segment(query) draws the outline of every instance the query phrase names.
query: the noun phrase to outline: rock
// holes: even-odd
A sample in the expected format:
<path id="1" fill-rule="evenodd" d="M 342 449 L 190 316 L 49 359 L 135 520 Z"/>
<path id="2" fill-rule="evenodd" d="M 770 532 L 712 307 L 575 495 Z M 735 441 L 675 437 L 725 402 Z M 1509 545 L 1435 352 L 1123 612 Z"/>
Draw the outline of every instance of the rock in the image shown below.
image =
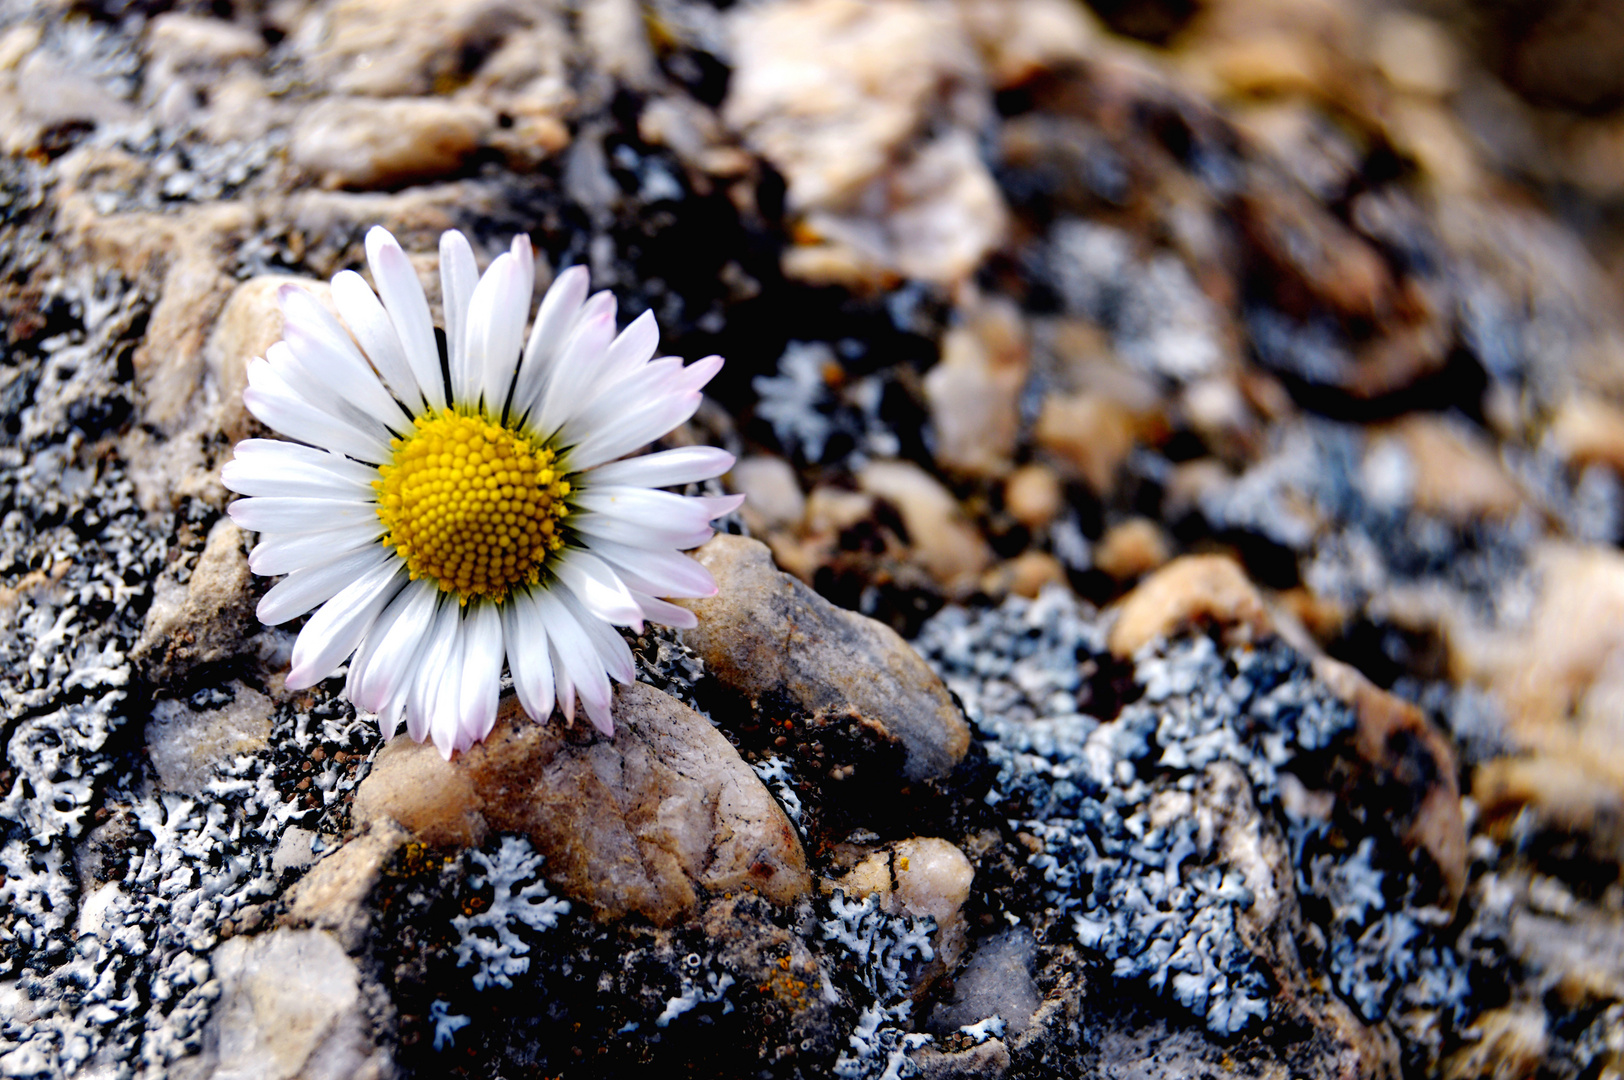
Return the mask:
<path id="1" fill-rule="evenodd" d="M 858 486 L 864 493 L 889 501 L 900 514 L 915 556 L 936 581 L 950 592 L 968 586 L 991 561 L 991 552 L 975 527 L 966 518 L 956 499 L 941 483 L 918 466 L 906 461 L 875 461 L 862 468 L 857 475 Z"/>
<path id="2" fill-rule="evenodd" d="M 1144 581 L 1123 599 L 1109 637 L 1110 650 L 1120 658 L 1128 658 L 1150 643 L 1192 625 L 1212 625 L 1228 636 L 1257 639 L 1271 631 L 1271 622 L 1260 595 L 1239 565 L 1227 557 L 1215 555 L 1190 555 L 1177 558 Z"/>
<path id="3" fill-rule="evenodd" d="M 998 90 L 1018 86 L 1048 71 L 1074 66 L 1090 58 L 1098 29 L 1085 8 L 1068 0 L 1025 0 L 1017 5 L 994 0 L 957 0 L 958 9 L 967 31 L 982 55 L 990 83 Z"/>
<path id="4" fill-rule="evenodd" d="M 1064 585 L 1067 579 L 1065 567 L 1058 559 L 1046 552 L 1029 550 L 987 571 L 982 578 L 982 589 L 995 596 L 1009 593 L 1035 599 L 1045 588 L 1055 585 Z"/>
<path id="5" fill-rule="evenodd" d="M 231 700 L 215 708 L 193 708 L 183 701 L 164 699 L 154 704 L 152 716 L 145 728 L 146 749 L 162 790 L 195 796 L 204 795 L 208 784 L 216 779 L 215 767 L 229 763 L 237 755 L 254 753 L 267 747 L 274 704 L 269 697 L 236 681 L 223 688 Z"/>
<path id="6" fill-rule="evenodd" d="M 550 75 L 561 82 L 567 42 L 558 26 L 560 13 L 553 3 L 517 4 L 504 0 L 425 0 L 405 8 L 389 0 L 340 0 L 307 17 L 294 38 L 314 73 L 335 92 L 387 98 L 430 94 L 469 79 L 489 84 L 495 76 L 508 85 L 525 84 Z"/>
<path id="7" fill-rule="evenodd" d="M 1547 1029 L 1547 1018 L 1544 1009 L 1525 1007 L 1507 1007 L 1491 1010 L 1480 1017 L 1469 1030 L 1473 1045 L 1462 1049 L 1445 1064 L 1443 1074 L 1444 1080 L 1476 1080 L 1480 1078 L 1532 1075 L 1538 1072 L 1549 1048 L 1550 1035 Z"/>
<path id="8" fill-rule="evenodd" d="M 196 1057 L 177 1062 L 174 1074 L 237 1080 L 384 1080 L 396 1074 L 389 1052 L 374 1045 L 358 970 L 336 940 L 320 930 L 278 930 L 254 938 L 235 937 L 216 947 L 210 958 L 221 991 L 204 1032 L 202 1049 Z"/>
<path id="9" fill-rule="evenodd" d="M 352 814 L 357 822 L 393 821 L 408 830 L 420 843 L 437 848 L 477 847 L 485 841 L 489 829 L 483 814 L 483 796 L 466 768 L 450 766 L 407 738 L 396 737 L 381 749 L 371 770 L 357 791 Z"/>
<path id="10" fill-rule="evenodd" d="M 357 953 L 362 947 L 373 919 L 368 901 L 386 864 L 410 837 L 406 831 L 387 818 L 373 820 L 371 828 L 322 858 L 289 892 L 285 924 L 328 931 L 348 953 Z"/>
<path id="11" fill-rule="evenodd" d="M 702 657 L 711 676 L 752 701 L 778 700 L 813 717 L 853 716 L 883 739 L 900 743 L 905 755 L 904 772 L 911 781 L 945 777 L 967 752 L 970 728 L 938 679 L 900 636 L 882 624 L 833 606 L 795 578 L 776 570 L 764 544 L 726 534 L 715 537 L 694 555 L 715 576 L 720 592 L 712 598 L 682 602 L 699 617 L 698 628 L 684 631 L 684 641 Z"/>
<path id="12" fill-rule="evenodd" d="M 131 658 L 148 670 L 150 678 L 159 683 L 181 678 L 201 665 L 221 662 L 244 651 L 243 637 L 256 626 L 250 589 L 252 577 L 248 565 L 243 532 L 228 518 L 222 517 L 214 525 L 183 589 L 176 582 L 161 590 L 150 610 Z"/>
<path id="13" fill-rule="evenodd" d="M 243 27 L 226 20 L 171 12 L 166 12 L 153 18 L 147 29 L 146 46 L 152 59 L 176 68 L 197 65 L 225 65 L 233 61 L 256 58 L 265 52 L 265 40 Z"/>
<path id="14" fill-rule="evenodd" d="M 1433 725 L 1417 707 L 1375 686 L 1354 668 L 1322 656 L 1314 661 L 1314 674 L 1354 709 L 1358 724 L 1353 745 L 1369 774 L 1362 782 L 1381 795 L 1360 800 L 1383 806 L 1394 831 L 1418 859 L 1424 886 L 1436 891 L 1443 907 L 1452 911 L 1465 891 L 1467 876 L 1467 837 L 1455 753 L 1447 737 Z"/>
<path id="15" fill-rule="evenodd" d="M 202 357 L 215 405 L 215 426 L 232 443 L 243 440 L 258 428 L 241 400 L 247 385 L 246 366 L 252 359 L 264 357 L 267 350 L 282 338 L 283 318 L 276 294 L 283 285 L 295 283 L 331 309 L 330 287 L 327 283 L 298 279 L 282 275 L 261 275 L 240 283 L 232 292 L 203 347 Z"/>
<path id="16" fill-rule="evenodd" d="M 975 869 L 959 848 L 942 839 L 916 837 L 893 844 L 868 856 L 845 875 L 826 885 L 826 889 L 838 887 L 854 898 L 866 898 L 877 893 L 881 898 L 881 910 L 911 917 L 930 917 L 936 920 L 935 945 L 942 970 L 952 972 L 964 950 L 967 927 L 963 906 L 969 897 Z"/>
<path id="17" fill-rule="evenodd" d="M 1030 930 L 1016 926 L 976 944 L 965 967 L 955 976 L 952 1001 L 937 1007 L 931 1016 L 930 1028 L 939 1035 L 996 1015 L 1004 1020 L 1007 1037 L 1019 1036 L 1027 1030 L 1043 998 L 1034 978 L 1037 947 Z"/>
<path id="18" fill-rule="evenodd" d="M 1624 409 L 1593 397 L 1575 397 L 1567 400 L 1558 408 L 1547 433 L 1547 438 L 1553 450 L 1576 471 L 1593 464 L 1605 466 L 1624 476 Z"/>
<path id="19" fill-rule="evenodd" d="M 289 156 L 296 165 L 316 175 L 324 186 L 362 188 L 399 186 L 408 182 L 445 177 L 459 169 L 495 126 L 495 116 L 483 105 L 431 99 L 400 98 L 394 99 L 328 98 L 309 107 L 296 123 Z"/>
<path id="20" fill-rule="evenodd" d="M 1016 521 L 1031 529 L 1039 529 L 1048 525 L 1065 506 L 1065 496 L 1060 482 L 1053 469 L 1041 464 L 1031 464 L 1017 469 L 1005 480 L 1004 491 L 1005 507 Z"/>
<path id="21" fill-rule="evenodd" d="M 976 84 L 981 73 L 962 25 L 951 5 L 890 0 L 867 4 L 846 0 L 778 0 L 736 10 L 729 20 L 735 64 L 723 113 L 725 121 L 785 176 L 790 211 L 804 218 L 809 238 L 834 242 L 848 263 L 838 274 L 862 276 L 878 270 L 947 283 L 963 280 L 1002 238 L 1005 214 L 997 188 L 976 150 L 970 133 L 985 115 L 983 99 L 959 89 Z M 802 259 L 786 258 L 786 271 L 831 273 L 826 256 L 809 268 Z M 944 135 L 924 138 L 937 119 L 946 119 Z"/>
<path id="22" fill-rule="evenodd" d="M 1131 582 L 1155 570 L 1167 562 L 1170 555 L 1170 544 L 1162 529 L 1153 521 L 1143 518 L 1131 518 L 1109 528 L 1094 549 L 1094 566 L 1118 582 Z"/>
<path id="23" fill-rule="evenodd" d="M 1136 424 L 1133 415 L 1118 402 L 1102 394 L 1083 393 L 1072 395 L 1050 394 L 1045 400 L 1032 435 L 1039 446 L 1070 466 L 1097 495 L 1107 495 L 1114 489 L 1117 472 L 1135 444 Z"/>
<path id="24" fill-rule="evenodd" d="M 1415 508 L 1461 526 L 1486 519 L 1511 517 L 1524 505 L 1523 494 L 1483 438 L 1447 421 L 1418 415 L 1399 422 L 1393 434 L 1404 447 L 1413 465 L 1412 497 Z"/>
<path id="25" fill-rule="evenodd" d="M 651 687 L 634 683 L 615 691 L 616 736 L 605 739 L 586 725 L 537 724 L 522 715 L 513 699 L 505 703 L 492 737 L 449 764 L 432 747 L 397 739 L 394 760 L 364 780 L 357 802 L 357 817 L 387 818 L 449 838 L 470 818 L 471 805 L 490 830 L 527 835 L 544 860 L 543 872 L 561 894 L 587 904 L 600 919 L 613 920 L 636 914 L 664 927 L 692 913 L 702 895 L 753 890 L 782 907 L 810 889 L 805 857 L 791 824 L 755 774 L 705 718 Z M 430 785 L 472 792 L 472 799 L 425 799 Z"/>
<path id="26" fill-rule="evenodd" d="M 1384 11 L 1375 21 L 1371 56 L 1380 71 L 1394 86 L 1407 91 L 1441 97 L 1454 92 L 1459 86 L 1462 61 L 1456 44 L 1445 27 L 1433 19 L 1407 11 Z"/>
<path id="27" fill-rule="evenodd" d="M 751 525 L 752 530 L 761 532 L 794 527 L 800 524 L 806 512 L 806 501 L 793 468 L 782 458 L 763 456 L 741 458 L 726 478 L 731 489 L 745 494 L 746 500 L 741 510 Z"/>
<path id="28" fill-rule="evenodd" d="M 943 340 L 941 360 L 925 377 L 924 388 L 936 434 L 935 459 L 943 469 L 973 476 L 993 476 L 1008 471 L 1020 429 L 1018 400 L 1027 377 L 1028 364 L 1026 336 L 1018 311 L 1008 303 L 989 304 L 965 325 L 950 330 Z"/>

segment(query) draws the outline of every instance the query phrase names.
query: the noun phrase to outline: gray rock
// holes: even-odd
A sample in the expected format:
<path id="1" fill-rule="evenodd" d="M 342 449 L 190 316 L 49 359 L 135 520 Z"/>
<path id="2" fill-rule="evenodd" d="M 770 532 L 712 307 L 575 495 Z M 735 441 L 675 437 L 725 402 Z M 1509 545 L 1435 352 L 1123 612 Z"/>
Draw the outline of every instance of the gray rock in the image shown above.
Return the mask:
<path id="1" fill-rule="evenodd" d="M 963 757 L 969 745 L 969 727 L 943 685 L 901 636 L 882 624 L 832 605 L 798 580 L 776 569 L 768 549 L 756 540 L 720 534 L 694 554 L 716 578 L 720 592 L 712 598 L 683 602 L 700 617 L 698 628 L 684 632 L 684 641 L 702 657 L 710 674 L 755 702 L 771 696 L 818 719 L 850 714 L 881 737 L 898 742 L 906 753 L 904 771 L 910 781 L 945 777 Z"/>
<path id="2" fill-rule="evenodd" d="M 214 1080 L 384 1080 L 396 1074 L 390 1054 L 373 1043 L 357 968 L 332 935 L 319 931 L 277 930 L 255 938 L 233 938 L 216 948 L 211 959 L 222 992 L 205 1031 L 202 1053 L 175 1065 L 173 1076 Z"/>

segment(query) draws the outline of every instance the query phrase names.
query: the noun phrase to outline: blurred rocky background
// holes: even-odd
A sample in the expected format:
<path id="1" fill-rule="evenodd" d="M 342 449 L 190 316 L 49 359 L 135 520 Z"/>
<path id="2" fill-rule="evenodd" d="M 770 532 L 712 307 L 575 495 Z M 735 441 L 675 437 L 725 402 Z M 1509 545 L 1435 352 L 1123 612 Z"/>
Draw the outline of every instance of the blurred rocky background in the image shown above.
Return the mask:
<path id="1" fill-rule="evenodd" d="M 1624 1071 L 1624 5 L 1611 0 L 321 0 L 0 2 L 0 1077 L 236 1078 L 470 1076 L 1619 1078 Z M 619 693 L 615 739 L 506 712 L 490 742 L 450 763 L 404 739 L 387 744 L 326 685 L 296 694 L 282 686 L 294 628 L 265 628 L 217 467 L 256 426 L 239 403 L 245 363 L 279 336 L 276 284 L 362 266 L 362 234 L 377 223 L 401 237 L 435 298 L 437 234 L 463 228 L 485 259 L 528 232 L 541 277 L 584 263 L 630 316 L 652 308 L 671 354 L 729 358 L 708 405 L 679 437 L 734 449 L 742 515 L 699 554 L 723 586 L 694 632 L 636 638 L 640 681 Z"/>

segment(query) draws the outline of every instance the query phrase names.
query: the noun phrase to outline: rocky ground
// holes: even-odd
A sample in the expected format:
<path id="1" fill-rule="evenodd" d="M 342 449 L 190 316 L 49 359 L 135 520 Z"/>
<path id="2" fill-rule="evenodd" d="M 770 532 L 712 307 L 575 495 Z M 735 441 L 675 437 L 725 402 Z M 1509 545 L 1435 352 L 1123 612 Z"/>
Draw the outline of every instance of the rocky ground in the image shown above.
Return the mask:
<path id="1" fill-rule="evenodd" d="M 1624 10 L 1612 2 L 1360 4 L 1315 0 L 718 0 L 275 0 L 269 3 L 0 2 L 0 973 L 0 1077 L 713 1076 L 717 1077 L 1624 1077 L 1624 256 Z M 354 715 L 330 682 L 305 693 L 283 687 L 292 634 L 253 619 L 259 595 L 217 469 L 255 425 L 240 404 L 244 364 L 279 336 L 275 285 L 358 266 L 373 223 L 416 250 L 434 303 L 437 234 L 460 227 L 487 258 L 527 231 L 547 276 L 583 262 L 631 315 L 653 308 L 670 353 L 730 360 L 684 439 L 728 446 L 746 507 L 699 555 L 723 586 L 692 632 L 636 638 L 641 681 L 619 692 L 615 739 L 505 711 L 491 740 L 451 763 Z"/>

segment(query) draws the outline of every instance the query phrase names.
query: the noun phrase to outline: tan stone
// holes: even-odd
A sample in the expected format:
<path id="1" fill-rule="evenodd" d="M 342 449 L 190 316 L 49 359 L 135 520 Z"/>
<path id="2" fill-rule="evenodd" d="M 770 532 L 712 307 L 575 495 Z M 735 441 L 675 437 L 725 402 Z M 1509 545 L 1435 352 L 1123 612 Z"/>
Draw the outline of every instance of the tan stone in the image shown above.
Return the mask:
<path id="1" fill-rule="evenodd" d="M 875 461 L 861 468 L 856 477 L 860 490 L 891 503 L 899 511 L 914 554 L 934 578 L 949 590 L 967 587 L 991 562 L 992 554 L 975 525 L 966 516 L 954 497 L 942 484 L 920 467 L 907 461 Z"/>
<path id="2" fill-rule="evenodd" d="M 1126 582 L 1135 580 L 1165 564 L 1170 556 L 1170 544 L 1162 529 L 1156 522 L 1143 518 L 1131 518 L 1109 528 L 1094 549 L 1094 563 L 1096 567 L 1117 581 Z"/>
<path id="3" fill-rule="evenodd" d="M 404 183 L 446 176 L 458 170 L 495 126 L 495 114 L 480 104 L 434 99 L 398 99 L 328 98 L 309 106 L 295 125 L 289 154 L 296 165 L 316 175 L 325 186 L 363 188 L 396 186 Z"/>
<path id="4" fill-rule="evenodd" d="M 1410 12 L 1394 10 L 1383 12 L 1374 20 L 1371 53 L 1377 67 L 1396 88 L 1423 94 L 1442 96 L 1453 92 L 1459 85 L 1461 61 L 1457 46 L 1444 26 L 1432 19 Z"/>
<path id="5" fill-rule="evenodd" d="M 1355 710 L 1358 724 L 1354 746 L 1376 787 L 1403 792 L 1389 801 L 1393 828 L 1412 852 L 1430 862 L 1442 905 L 1452 911 L 1464 893 L 1467 877 L 1466 827 L 1460 796 L 1458 767 L 1450 740 L 1415 706 L 1375 686 L 1355 668 L 1324 656 L 1314 659 L 1314 673 Z"/>
<path id="6" fill-rule="evenodd" d="M 1036 529 L 1045 527 L 1058 515 L 1065 505 L 1064 491 L 1054 470 L 1043 464 L 1031 464 L 1015 470 L 1005 481 L 1004 497 L 1005 507 L 1017 521 L 1029 528 Z"/>
<path id="7" fill-rule="evenodd" d="M 1046 588 L 1055 585 L 1062 585 L 1067 581 L 1064 565 L 1050 553 L 1029 550 L 988 571 L 983 576 L 982 588 L 991 595 L 997 596 L 1007 592 L 1028 598 L 1035 598 Z"/>
<path id="8" fill-rule="evenodd" d="M 289 892 L 286 923 L 295 926 L 307 926 L 331 932 L 346 951 L 354 953 L 361 949 L 370 926 L 372 910 L 367 902 L 387 863 L 409 838 L 408 833 L 392 821 L 381 819 L 373 823 L 367 832 L 350 840 L 320 860 Z"/>
<path id="9" fill-rule="evenodd" d="M 244 650 L 243 637 L 255 624 L 249 587 L 252 576 L 248 566 L 244 534 L 229 518 L 221 517 L 211 529 L 202 552 L 184 587 L 169 577 L 159 584 L 131 658 L 146 669 L 150 678 L 160 682 L 181 676 L 199 665 L 225 660 Z"/>
<path id="10" fill-rule="evenodd" d="M 1270 631 L 1270 622 L 1260 594 L 1237 563 L 1222 555 L 1187 555 L 1174 560 L 1140 584 L 1121 603 L 1109 636 L 1109 647 L 1117 657 L 1128 658 L 1158 638 L 1168 637 L 1189 626 L 1210 625 L 1245 639 L 1259 638 Z"/>
<path id="11" fill-rule="evenodd" d="M 1405 447 L 1414 466 L 1413 502 L 1416 509 L 1462 525 L 1478 520 L 1511 516 L 1524 504 L 1523 495 L 1486 440 L 1450 422 L 1434 417 L 1420 415 L 1407 418 L 1395 426 L 1395 435 Z"/>
<path id="12" fill-rule="evenodd" d="M 898 740 L 906 751 L 905 772 L 911 781 L 948 775 L 969 748 L 969 727 L 940 681 L 908 644 L 886 625 L 831 605 L 800 581 L 776 569 L 764 544 L 741 537 L 720 534 L 694 554 L 712 573 L 720 587 L 717 597 L 680 602 L 698 614 L 699 627 L 682 632 L 684 640 L 704 659 L 708 672 L 723 684 L 753 700 L 770 693 L 813 716 L 855 714 L 885 738 Z"/>
<path id="13" fill-rule="evenodd" d="M 1039 446 L 1068 464 L 1097 494 L 1104 495 L 1113 490 L 1117 472 L 1133 448 L 1135 440 L 1135 422 L 1131 413 L 1116 401 L 1101 394 L 1083 393 L 1072 395 L 1051 395 L 1045 399 L 1033 435 Z"/>
<path id="14" fill-rule="evenodd" d="M 759 779 L 708 721 L 668 696 L 640 683 L 615 690 L 616 736 L 607 739 L 587 725 L 538 724 L 522 715 L 513 699 L 505 701 L 491 738 L 449 763 L 431 747 L 400 738 L 391 743 L 357 793 L 356 820 L 393 819 L 428 843 L 475 844 L 490 830 L 527 835 L 544 860 L 543 872 L 561 894 L 589 905 L 600 919 L 638 915 L 665 926 L 691 913 L 702 895 L 751 890 L 782 906 L 791 903 L 811 887 L 804 854 L 789 820 Z"/>
<path id="15" fill-rule="evenodd" d="M 1477 1019 L 1467 1031 L 1467 1044 L 1444 1061 L 1441 1075 L 1446 1080 L 1478 1080 L 1482 1078 L 1533 1076 L 1540 1072 L 1545 1063 L 1550 1040 L 1546 1010 L 1536 1005 L 1518 1005 L 1489 1010 Z"/>
<path id="16" fill-rule="evenodd" d="M 1018 402 L 1028 371 L 1026 332 L 1018 311 L 1008 302 L 988 303 L 964 325 L 950 330 L 943 340 L 940 362 L 925 376 L 924 388 L 937 440 L 934 452 L 937 463 L 946 469 L 974 476 L 995 476 L 1008 470 L 1020 429 Z"/>
<path id="17" fill-rule="evenodd" d="M 843 876 L 825 884 L 825 892 L 837 887 L 850 896 L 862 899 L 877 893 L 882 898 L 881 910 L 913 917 L 930 917 L 936 920 L 937 932 L 934 938 L 944 968 L 951 971 L 964 951 L 967 925 L 962 909 L 969 896 L 975 869 L 963 852 L 948 841 L 937 838 L 916 837 L 898 842 L 870 855 Z"/>
<path id="18" fill-rule="evenodd" d="M 217 767 L 231 763 L 237 756 L 253 754 L 266 749 L 272 726 L 273 701 L 265 695 L 236 681 L 225 685 L 233 700 L 217 708 L 196 710 L 176 699 L 165 699 L 155 703 L 144 733 L 148 756 L 162 790 L 195 796 L 206 795 L 209 784 L 218 778 Z"/>
<path id="19" fill-rule="evenodd" d="M 1003 237 L 1007 215 L 999 191 L 976 148 L 974 132 L 987 117 L 986 96 L 968 89 L 980 83 L 981 69 L 955 8 L 938 0 L 782 0 L 735 8 L 729 20 L 735 65 L 723 111 L 724 121 L 785 177 L 790 212 L 803 219 L 804 241 L 817 246 L 786 251 L 784 272 L 805 279 L 879 282 L 894 273 L 953 285 L 966 279 Z"/>
<path id="20" fill-rule="evenodd" d="M 1547 437 L 1553 449 L 1572 467 L 1580 469 L 1593 464 L 1601 464 L 1624 476 L 1624 409 L 1596 398 L 1576 397 L 1568 400 L 1559 407 L 1551 423 Z"/>
<path id="21" fill-rule="evenodd" d="M 173 1063 L 173 1075 L 231 1077 L 241 1080 L 340 1080 L 383 1080 L 396 1074 L 389 1053 L 373 1043 L 358 968 L 332 936 L 320 930 L 278 930 L 255 937 L 234 937 L 215 948 L 211 956 L 212 977 L 219 982 L 220 996 L 211 1009 L 198 1055 Z"/>
<path id="22" fill-rule="evenodd" d="M 956 0 L 961 17 L 983 59 L 991 84 L 996 88 L 1018 86 L 1047 71 L 1075 66 L 1089 58 L 1099 31 L 1085 7 L 1070 0 L 1023 0 L 1019 4 L 1002 0 Z"/>
<path id="23" fill-rule="evenodd" d="M 263 38 L 240 25 L 224 19 L 202 17 L 174 12 L 166 12 L 153 18 L 147 29 L 145 44 L 148 53 L 154 60 L 178 66 L 204 65 L 223 65 L 235 60 L 256 58 L 265 52 L 265 42 Z"/>
<path id="24" fill-rule="evenodd" d="M 782 458 L 766 456 L 740 458 L 726 478 L 731 489 L 743 493 L 746 499 L 741 511 L 753 530 L 762 532 L 798 526 L 806 514 L 806 501 L 793 467 Z"/>
<path id="25" fill-rule="evenodd" d="M 203 363 L 216 405 L 216 427 L 232 443 L 247 437 L 256 424 L 242 403 L 242 394 L 247 386 L 246 369 L 250 360 L 264 357 L 267 350 L 282 337 L 283 319 L 276 293 L 284 285 L 294 282 L 331 308 L 330 287 L 325 283 L 279 275 L 263 275 L 244 281 L 233 290 L 203 348 Z"/>
<path id="26" fill-rule="evenodd" d="M 423 843 L 433 847 L 473 847 L 483 843 L 489 831 L 482 813 L 484 799 L 466 769 L 445 761 L 426 744 L 417 744 L 399 735 L 383 747 L 357 791 L 352 812 L 356 822 L 394 821 Z"/>

